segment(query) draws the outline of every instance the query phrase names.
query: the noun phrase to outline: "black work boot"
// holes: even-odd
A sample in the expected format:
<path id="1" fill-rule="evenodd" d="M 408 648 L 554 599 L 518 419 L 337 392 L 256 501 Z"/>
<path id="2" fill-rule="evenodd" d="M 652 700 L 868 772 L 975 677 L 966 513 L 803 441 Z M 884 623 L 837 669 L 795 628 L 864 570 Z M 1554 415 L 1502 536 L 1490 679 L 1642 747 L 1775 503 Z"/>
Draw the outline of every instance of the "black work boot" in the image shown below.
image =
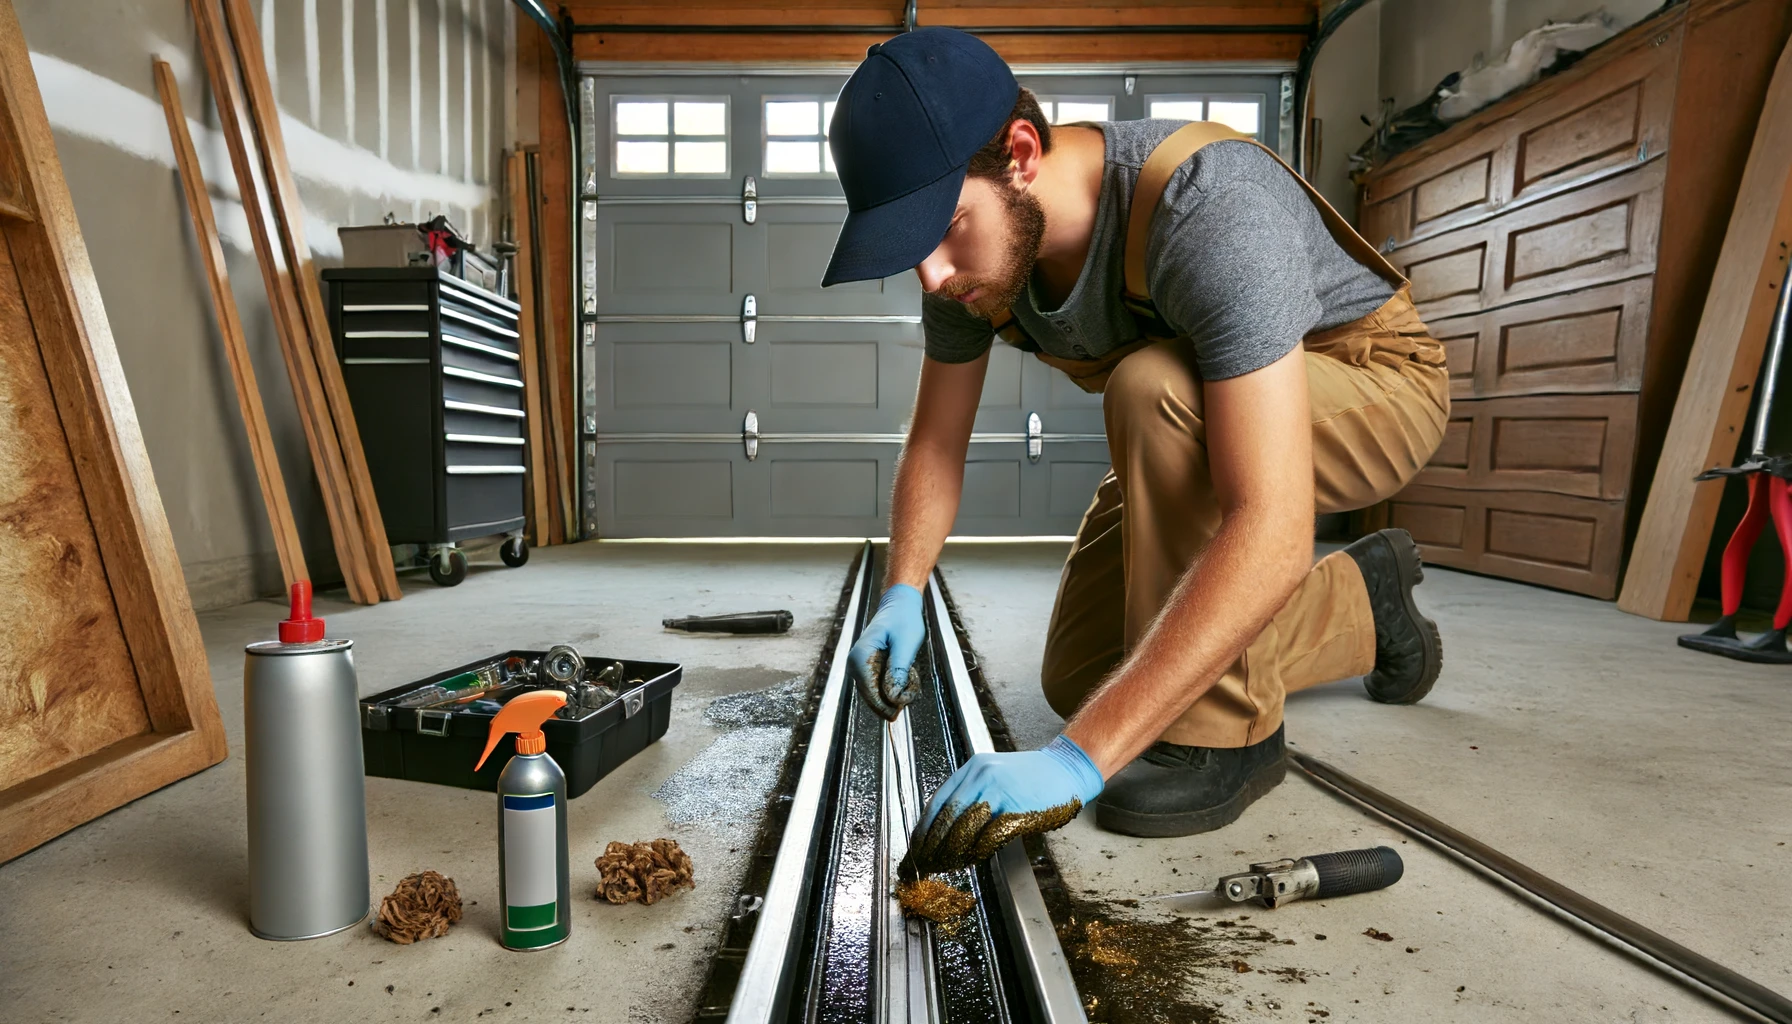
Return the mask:
<path id="1" fill-rule="evenodd" d="M 1286 771 L 1284 732 L 1280 726 L 1270 738 L 1242 748 L 1208 748 L 1158 742 L 1109 780 L 1095 804 L 1097 826 L 1109 831 L 1140 837 L 1184 836 L 1217 830 L 1237 819 L 1243 810 L 1282 781 Z"/>
<path id="2" fill-rule="evenodd" d="M 1442 667 L 1442 641 L 1436 623 L 1420 614 L 1413 600 L 1412 590 L 1423 578 L 1420 554 L 1409 533 L 1402 529 L 1383 529 L 1358 540 L 1344 549 L 1362 571 L 1373 616 L 1376 639 L 1374 668 L 1365 677 L 1365 687 L 1373 700 L 1393 704 L 1411 704 L 1420 701 L 1432 688 Z"/>

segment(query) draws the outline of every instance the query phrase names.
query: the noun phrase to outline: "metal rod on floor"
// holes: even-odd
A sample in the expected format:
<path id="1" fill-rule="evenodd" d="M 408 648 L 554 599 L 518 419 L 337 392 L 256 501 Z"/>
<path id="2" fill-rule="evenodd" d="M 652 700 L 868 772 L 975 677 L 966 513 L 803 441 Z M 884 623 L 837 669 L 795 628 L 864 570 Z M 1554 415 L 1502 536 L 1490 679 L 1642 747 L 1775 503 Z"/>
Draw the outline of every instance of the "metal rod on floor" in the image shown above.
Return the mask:
<path id="1" fill-rule="evenodd" d="M 1421 837 L 1499 877 L 1529 895 L 1640 954 L 1645 962 L 1662 970 L 1669 977 L 1748 1015 L 1779 1024 L 1792 1024 L 1792 1001 L 1781 995 L 1596 902 L 1425 813 L 1313 757 L 1291 750 L 1287 756 L 1318 784 L 1390 820 Z"/>

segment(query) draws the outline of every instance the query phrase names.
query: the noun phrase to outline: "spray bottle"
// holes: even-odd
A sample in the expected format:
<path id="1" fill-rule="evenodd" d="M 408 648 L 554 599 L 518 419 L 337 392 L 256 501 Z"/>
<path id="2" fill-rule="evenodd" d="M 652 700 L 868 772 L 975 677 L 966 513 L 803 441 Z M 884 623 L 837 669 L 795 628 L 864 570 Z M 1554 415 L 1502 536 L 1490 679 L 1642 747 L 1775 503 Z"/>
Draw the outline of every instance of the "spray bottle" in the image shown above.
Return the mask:
<path id="1" fill-rule="evenodd" d="M 499 813 L 498 821 L 501 923 L 500 942 L 507 949 L 529 951 L 556 945 L 570 937 L 571 901 L 569 881 L 565 777 L 560 767 L 547 755 L 542 724 L 565 704 L 565 694 L 555 689 L 524 693 L 509 701 L 492 720 L 488 742 L 475 770 L 482 766 L 505 734 L 515 732 L 517 754 L 506 764 L 498 779 Z"/>
<path id="2" fill-rule="evenodd" d="M 368 915 L 370 888 L 362 742 L 352 641 L 325 638 L 325 622 L 311 615 L 311 586 L 306 580 L 292 584 L 290 617 L 278 625 L 278 640 L 247 644 L 244 671 L 244 700 L 250 929 L 266 939 L 293 940 L 322 936 L 354 926 Z"/>

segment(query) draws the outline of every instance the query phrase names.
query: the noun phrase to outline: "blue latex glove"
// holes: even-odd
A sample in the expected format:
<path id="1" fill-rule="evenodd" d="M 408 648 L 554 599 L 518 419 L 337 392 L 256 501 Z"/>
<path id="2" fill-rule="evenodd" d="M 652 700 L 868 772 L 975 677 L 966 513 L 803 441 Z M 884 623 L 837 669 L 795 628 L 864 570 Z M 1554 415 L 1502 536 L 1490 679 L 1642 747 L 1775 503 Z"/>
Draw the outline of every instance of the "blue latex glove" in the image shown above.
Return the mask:
<path id="1" fill-rule="evenodd" d="M 961 867 L 986 859 L 1013 838 L 1054 830 L 1069 821 L 1104 790 L 1104 778 L 1086 753 L 1068 737 L 1060 735 L 1039 751 L 977 754 L 959 768 L 933 796 L 918 826 L 908 859 L 915 873 L 926 875 Z"/>
<path id="2" fill-rule="evenodd" d="M 915 691 L 909 680 L 909 673 L 925 633 L 920 592 L 907 584 L 895 584 L 884 592 L 877 610 L 848 655 L 848 673 L 866 704 L 882 718 L 893 721 L 914 698 Z"/>

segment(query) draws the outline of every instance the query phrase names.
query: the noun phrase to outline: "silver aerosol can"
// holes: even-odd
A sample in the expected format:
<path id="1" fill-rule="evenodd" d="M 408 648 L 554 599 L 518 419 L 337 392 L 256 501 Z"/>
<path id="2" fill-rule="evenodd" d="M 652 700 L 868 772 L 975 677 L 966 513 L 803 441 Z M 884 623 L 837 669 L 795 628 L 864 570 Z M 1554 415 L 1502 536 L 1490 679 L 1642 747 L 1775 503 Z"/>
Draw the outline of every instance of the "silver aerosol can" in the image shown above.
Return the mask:
<path id="1" fill-rule="evenodd" d="M 504 705 L 492 721 L 488 743 L 474 771 L 480 768 L 506 733 L 516 732 L 516 755 L 508 762 L 498 778 L 498 826 L 501 923 L 500 940 L 504 948 L 522 951 L 542 949 L 564 942 L 570 935 L 571 911 L 567 837 L 566 784 L 562 769 L 548 756 L 542 724 L 567 702 L 560 690 L 539 690 L 517 696 Z"/>
<path id="2" fill-rule="evenodd" d="M 346 929 L 364 920 L 371 906 L 362 743 L 352 641 L 324 639 L 324 621 L 311 616 L 311 584 L 302 580 L 291 587 L 291 617 L 279 624 L 279 639 L 246 646 L 244 692 L 250 926 L 255 935 L 265 939 L 290 940 L 314 938 Z"/>

